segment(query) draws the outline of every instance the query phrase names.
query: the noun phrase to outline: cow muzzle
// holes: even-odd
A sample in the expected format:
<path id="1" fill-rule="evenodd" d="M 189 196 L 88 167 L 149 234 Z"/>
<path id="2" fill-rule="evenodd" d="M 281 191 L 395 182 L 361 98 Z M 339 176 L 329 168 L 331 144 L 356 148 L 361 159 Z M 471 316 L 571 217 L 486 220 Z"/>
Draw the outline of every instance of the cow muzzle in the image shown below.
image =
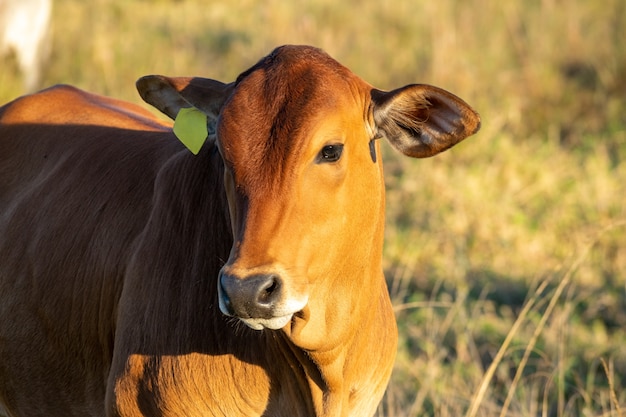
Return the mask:
<path id="1" fill-rule="evenodd" d="M 290 322 L 294 314 L 303 309 L 307 303 L 307 297 L 290 297 L 288 289 L 284 279 L 277 273 L 257 273 L 243 277 L 227 272 L 223 268 L 219 275 L 218 284 L 218 296 L 220 309 L 225 315 L 239 318 L 244 323 L 252 329 L 261 330 L 265 328 L 274 330 L 281 329 Z"/>

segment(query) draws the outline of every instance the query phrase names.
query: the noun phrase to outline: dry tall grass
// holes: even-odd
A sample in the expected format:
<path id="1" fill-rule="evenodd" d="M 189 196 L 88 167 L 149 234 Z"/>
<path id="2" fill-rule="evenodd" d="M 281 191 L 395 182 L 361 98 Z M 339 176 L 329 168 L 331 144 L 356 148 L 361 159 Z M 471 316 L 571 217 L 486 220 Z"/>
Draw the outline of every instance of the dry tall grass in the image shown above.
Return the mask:
<path id="1" fill-rule="evenodd" d="M 622 0 L 537 0 L 504 2 L 495 0 L 421 2 L 409 0 L 389 2 L 346 0 L 281 1 L 119 0 L 59 0 L 55 3 L 53 56 L 45 72 L 47 84 L 63 82 L 140 103 L 133 86 L 134 79 L 149 73 L 207 76 L 229 81 L 279 43 L 305 43 L 320 46 L 374 85 L 387 89 L 414 82 L 431 83 L 455 92 L 477 108 L 483 116 L 483 131 L 447 153 L 428 160 L 407 160 L 385 148 L 388 189 L 388 223 L 385 267 L 402 337 L 396 369 L 379 414 L 390 416 L 620 416 L 626 408 L 626 112 L 626 3 Z M 20 79 L 9 59 L 0 69 L 0 102 L 19 95 Z"/>

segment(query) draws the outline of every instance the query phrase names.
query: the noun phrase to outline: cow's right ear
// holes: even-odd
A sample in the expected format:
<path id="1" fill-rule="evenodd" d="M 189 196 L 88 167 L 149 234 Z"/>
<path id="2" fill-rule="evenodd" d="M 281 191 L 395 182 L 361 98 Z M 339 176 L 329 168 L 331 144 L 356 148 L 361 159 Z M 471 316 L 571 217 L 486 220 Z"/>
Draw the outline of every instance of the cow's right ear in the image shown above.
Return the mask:
<path id="1" fill-rule="evenodd" d="M 234 83 L 226 84 L 215 80 L 196 77 L 167 77 L 159 75 L 150 75 L 140 78 L 136 83 L 136 87 L 143 100 L 152 105 L 172 119 L 176 118 L 181 108 L 195 107 L 201 110 L 211 119 L 216 119 L 222 106 L 232 92 Z"/>
<path id="2" fill-rule="evenodd" d="M 202 78 L 180 77 L 172 78 L 156 75 L 150 75 L 140 78 L 136 83 L 137 89 L 143 100 L 152 105 L 171 118 L 175 120 L 173 131 L 181 142 L 194 154 L 198 153 L 210 133 L 214 133 L 216 122 L 222 106 L 232 92 L 234 83 L 226 84 L 214 80 Z"/>

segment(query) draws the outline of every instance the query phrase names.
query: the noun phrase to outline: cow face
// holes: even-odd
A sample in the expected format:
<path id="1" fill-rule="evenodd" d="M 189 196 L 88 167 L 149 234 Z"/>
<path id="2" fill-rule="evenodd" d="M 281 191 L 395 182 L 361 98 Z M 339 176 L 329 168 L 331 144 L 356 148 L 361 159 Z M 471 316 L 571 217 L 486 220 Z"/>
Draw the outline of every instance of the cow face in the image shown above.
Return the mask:
<path id="1" fill-rule="evenodd" d="M 207 114 L 210 124 L 216 123 L 216 143 L 225 164 L 225 190 L 228 198 L 234 242 L 229 258 L 220 272 L 217 284 L 220 310 L 227 315 L 236 317 L 253 329 L 292 329 L 313 322 L 322 327 L 332 317 L 348 317 L 365 294 L 380 291 L 384 208 L 384 186 L 377 139 L 385 136 L 396 149 L 409 156 L 426 157 L 441 152 L 478 130 L 480 117 L 456 96 L 431 86 L 413 85 L 390 92 L 377 91 L 320 50 L 309 47 L 288 46 L 277 49 L 229 85 L 210 80 L 155 77 L 145 77 L 137 83 L 142 97 L 173 118 L 181 107 L 195 106 Z"/>
<path id="2" fill-rule="evenodd" d="M 226 165 L 226 188 L 233 222 L 234 244 L 230 257 L 219 277 L 220 307 L 224 313 L 236 316 L 253 328 L 283 328 L 296 313 L 305 316 L 309 298 L 325 298 L 327 290 L 344 288 L 355 257 L 364 257 L 372 243 L 377 241 L 383 204 L 382 195 L 382 178 L 379 166 L 372 161 L 368 144 L 372 137 L 366 118 L 368 86 L 319 50 L 279 49 L 241 76 L 220 115 L 217 133 L 218 144 Z M 363 244 L 355 244 L 355 239 L 362 240 Z"/>

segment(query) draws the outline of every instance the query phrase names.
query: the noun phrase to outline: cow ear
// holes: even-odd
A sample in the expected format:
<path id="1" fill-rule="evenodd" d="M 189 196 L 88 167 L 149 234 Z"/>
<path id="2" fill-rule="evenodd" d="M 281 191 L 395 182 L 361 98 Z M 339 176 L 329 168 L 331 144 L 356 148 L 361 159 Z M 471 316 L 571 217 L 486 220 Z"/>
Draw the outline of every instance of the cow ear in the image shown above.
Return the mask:
<path id="1" fill-rule="evenodd" d="M 467 104 L 463 100 L 448 92 L 439 88 L 427 85 L 411 85 L 388 92 L 372 89 L 371 94 L 373 105 L 373 116 L 378 133 L 386 137 L 394 147 L 407 156 L 421 158 L 433 156 L 451 147 L 467 137 L 477 132 L 480 127 L 480 116 Z"/>
<path id="2" fill-rule="evenodd" d="M 171 118 L 175 120 L 173 131 L 178 138 L 193 154 L 197 154 L 209 135 L 215 133 L 216 122 L 222 107 L 232 91 L 234 84 L 226 84 L 211 79 L 183 77 L 172 78 L 150 74 L 139 79 L 136 84 L 139 93 L 146 102 L 152 105 Z"/>
<path id="3" fill-rule="evenodd" d="M 136 83 L 136 87 L 143 100 L 152 105 L 172 119 L 176 118 L 181 108 L 195 107 L 201 110 L 209 117 L 209 121 L 216 119 L 222 106 L 232 91 L 234 83 L 226 84 L 216 80 L 194 77 L 177 77 L 173 78 L 157 75 L 150 75 L 140 78 Z"/>

